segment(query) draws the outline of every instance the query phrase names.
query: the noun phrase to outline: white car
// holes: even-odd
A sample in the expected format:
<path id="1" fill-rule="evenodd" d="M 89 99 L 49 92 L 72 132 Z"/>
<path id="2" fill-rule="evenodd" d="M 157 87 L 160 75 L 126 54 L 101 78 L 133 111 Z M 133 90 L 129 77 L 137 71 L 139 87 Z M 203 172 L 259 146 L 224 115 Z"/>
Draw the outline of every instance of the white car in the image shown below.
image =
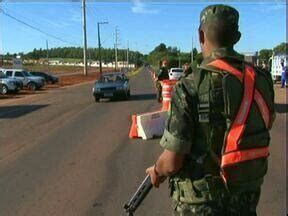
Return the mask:
<path id="1" fill-rule="evenodd" d="M 181 68 L 171 68 L 169 71 L 169 79 L 172 80 L 178 80 L 183 74 L 184 76 L 184 70 Z"/>

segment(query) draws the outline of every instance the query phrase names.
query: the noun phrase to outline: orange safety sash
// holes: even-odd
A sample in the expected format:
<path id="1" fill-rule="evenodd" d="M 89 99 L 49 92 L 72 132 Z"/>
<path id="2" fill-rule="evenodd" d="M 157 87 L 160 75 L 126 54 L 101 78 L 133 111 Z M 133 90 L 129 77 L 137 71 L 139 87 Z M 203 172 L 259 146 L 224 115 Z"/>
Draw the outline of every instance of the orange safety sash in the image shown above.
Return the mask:
<path id="1" fill-rule="evenodd" d="M 237 150 L 238 144 L 238 142 L 242 135 L 244 131 L 246 122 L 250 111 L 253 99 L 255 86 L 255 74 L 252 67 L 246 66 L 245 65 L 244 86 L 244 92 L 242 101 L 238 112 L 235 119 L 232 124 L 230 131 L 227 136 L 227 142 L 225 152 L 226 153 Z"/>
<path id="2" fill-rule="evenodd" d="M 237 163 L 242 162 L 249 160 L 265 157 L 268 157 L 269 153 L 269 148 L 267 147 L 263 147 L 261 148 L 257 148 L 244 150 L 232 152 L 227 154 L 223 155 L 221 161 L 221 167 Z"/>
<path id="3" fill-rule="evenodd" d="M 244 82 L 244 92 L 242 101 L 238 112 L 235 119 L 232 124 L 230 131 L 227 136 L 226 147 L 223 155 L 221 161 L 221 167 L 249 160 L 265 157 L 269 156 L 269 151 L 268 147 L 250 149 L 242 150 L 238 150 L 238 142 L 242 135 L 244 131 L 245 127 L 251 108 L 253 100 L 254 99 L 258 106 L 266 125 L 267 126 L 270 120 L 269 111 L 266 103 L 261 95 L 255 88 L 255 73 L 253 68 L 245 64 L 245 70 L 243 74 L 238 70 L 229 65 L 228 63 L 222 60 L 216 60 L 208 64 L 209 65 L 224 70 L 236 76 L 240 81 L 240 82 Z M 268 123 L 266 124 L 266 121 L 264 115 L 268 116 Z"/>
<path id="4" fill-rule="evenodd" d="M 271 120 L 272 120 L 268 106 L 261 94 L 256 88 L 255 90 L 254 99 L 260 112 L 265 124 L 266 128 L 269 128 L 271 124 Z M 216 60 L 208 64 L 209 66 L 213 66 L 217 68 L 228 72 L 234 75 L 238 78 L 240 82 L 243 82 L 243 73 L 237 69 L 228 64 L 226 61 L 219 59 Z"/>

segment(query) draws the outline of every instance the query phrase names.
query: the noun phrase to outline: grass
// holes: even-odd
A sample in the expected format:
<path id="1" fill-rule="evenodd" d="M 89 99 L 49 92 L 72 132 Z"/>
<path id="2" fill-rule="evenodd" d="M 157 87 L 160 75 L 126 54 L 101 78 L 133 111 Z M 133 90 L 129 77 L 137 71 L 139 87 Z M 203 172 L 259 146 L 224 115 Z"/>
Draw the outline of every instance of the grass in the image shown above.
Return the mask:
<path id="1" fill-rule="evenodd" d="M 139 68 L 134 70 L 133 70 L 129 72 L 128 73 L 127 75 L 129 78 L 137 75 L 142 69 L 142 67 Z"/>

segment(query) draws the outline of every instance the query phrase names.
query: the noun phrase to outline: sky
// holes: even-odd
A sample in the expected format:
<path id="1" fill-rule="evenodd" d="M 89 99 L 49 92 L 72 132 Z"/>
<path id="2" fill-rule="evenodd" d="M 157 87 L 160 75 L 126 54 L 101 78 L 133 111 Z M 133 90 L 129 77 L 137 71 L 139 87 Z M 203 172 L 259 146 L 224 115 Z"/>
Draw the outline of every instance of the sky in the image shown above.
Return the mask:
<path id="1" fill-rule="evenodd" d="M 119 48 L 126 49 L 129 43 L 130 50 L 137 50 L 145 54 L 150 53 L 159 43 L 164 43 L 168 46 L 178 47 L 181 51 L 189 52 L 192 46 L 200 50 L 197 31 L 199 23 L 199 15 L 201 10 L 212 3 L 186 1 L 181 3 L 174 1 L 151 2 L 136 0 L 131 1 L 115 2 L 101 2 L 89 1 L 86 3 L 87 29 L 87 43 L 88 47 L 98 47 L 97 32 L 97 22 L 109 22 L 100 26 L 101 38 L 102 46 L 106 48 L 113 48 L 115 43 L 115 28 L 119 29 Z M 80 1 L 26 1 L 16 1 L 0 0 L 0 7 L 3 11 L 2 14 L 0 10 L 0 53 L 14 53 L 22 52 L 26 53 L 36 48 L 40 48 L 45 49 L 47 39 L 49 48 L 71 46 L 83 46 L 82 5 Z M 240 52 L 254 52 L 266 48 L 270 49 L 281 43 L 286 41 L 286 8 L 285 1 L 279 1 L 270 2 L 226 1 L 224 3 L 236 8 L 240 14 L 239 26 L 242 36 L 235 48 Z M 33 29 L 24 24 L 34 27 Z M 222 2 L 213 2 L 213 4 L 218 3 Z"/>

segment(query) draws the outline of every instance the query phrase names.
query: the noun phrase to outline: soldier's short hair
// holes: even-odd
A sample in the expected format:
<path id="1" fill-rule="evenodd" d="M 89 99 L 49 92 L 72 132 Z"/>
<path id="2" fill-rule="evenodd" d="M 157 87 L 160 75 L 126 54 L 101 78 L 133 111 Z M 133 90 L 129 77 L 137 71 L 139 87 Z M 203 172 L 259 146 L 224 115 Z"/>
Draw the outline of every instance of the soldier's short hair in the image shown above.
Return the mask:
<path id="1" fill-rule="evenodd" d="M 212 5 L 207 7 L 201 12 L 200 17 L 200 23 L 199 30 L 203 30 L 206 34 L 208 38 L 212 43 L 223 46 L 227 46 L 236 44 L 240 38 L 241 34 L 238 30 L 239 13 L 236 9 L 227 5 L 217 4 L 219 5 Z"/>

